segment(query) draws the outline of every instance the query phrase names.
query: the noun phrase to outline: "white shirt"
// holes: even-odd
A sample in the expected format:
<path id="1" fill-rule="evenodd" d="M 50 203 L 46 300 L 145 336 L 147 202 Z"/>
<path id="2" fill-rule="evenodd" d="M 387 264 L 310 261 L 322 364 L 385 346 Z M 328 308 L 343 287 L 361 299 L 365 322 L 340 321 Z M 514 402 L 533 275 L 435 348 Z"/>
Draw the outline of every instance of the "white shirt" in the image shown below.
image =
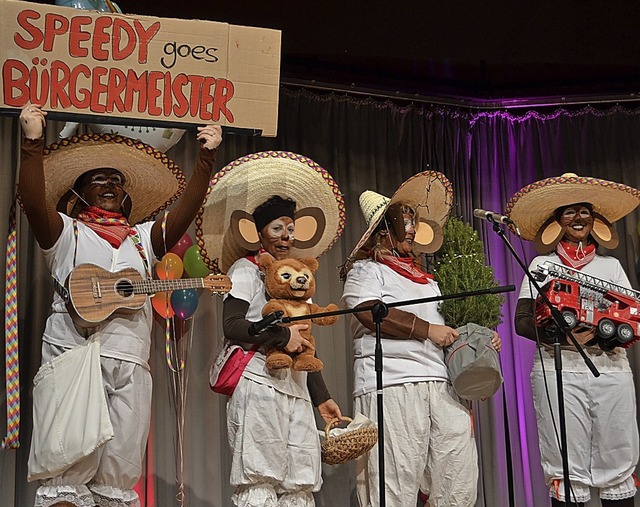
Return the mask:
<path id="1" fill-rule="evenodd" d="M 87 263 L 96 265 L 110 272 L 117 272 L 125 268 L 135 268 L 145 280 L 147 275 L 141 256 L 130 237 L 126 238 L 118 250 L 114 248 L 90 228 L 80 221 L 77 222 L 78 234 L 76 251 L 76 239 L 74 234 L 73 219 L 64 214 L 60 214 L 63 220 L 63 232 L 52 248 L 43 251 L 46 263 L 52 275 L 63 284 L 75 266 Z M 100 338 L 102 356 L 133 362 L 149 369 L 148 363 L 152 323 L 152 307 L 148 297 L 146 302 L 140 310 L 130 315 L 116 314 L 101 323 L 97 328 Z M 54 292 L 52 307 L 53 313 L 48 317 L 42 341 L 66 348 L 71 348 L 86 341 L 84 335 L 74 324 L 60 295 Z M 151 229 L 154 222 L 147 222 L 135 226 L 150 266 L 154 265 L 156 261 L 151 242 Z"/>
<path id="2" fill-rule="evenodd" d="M 232 265 L 227 273 L 232 283 L 232 290 L 227 294 L 250 304 L 245 318 L 249 321 L 256 322 L 262 319 L 262 308 L 268 303 L 263 280 L 263 274 L 255 264 L 246 258 L 241 258 Z M 276 371 L 267 370 L 265 363 L 266 357 L 263 350 L 258 350 L 245 368 L 243 376 L 258 383 L 269 385 L 278 391 L 285 394 L 310 401 L 309 395 L 306 383 L 307 379 L 307 373 L 297 371 L 287 368 Z"/>
<path id="3" fill-rule="evenodd" d="M 385 265 L 371 260 L 357 261 L 347 275 L 342 300 L 343 306 L 353 308 L 360 304 L 368 301 L 377 300 L 388 303 L 439 296 L 440 292 L 436 281 L 431 281 L 426 284 L 419 284 L 397 273 Z M 448 377 L 442 350 L 429 340 L 423 342 L 413 339 L 393 339 L 382 337 L 381 342 L 383 353 L 383 387 L 406 383 L 434 380 L 447 381 Z M 376 377 L 374 365 L 375 333 L 364 327 L 355 316 L 351 316 L 351 330 L 354 341 L 354 397 L 376 390 Z M 444 321 L 438 310 L 437 302 L 398 307 L 402 310 L 409 312 L 430 323 L 443 325 Z"/>

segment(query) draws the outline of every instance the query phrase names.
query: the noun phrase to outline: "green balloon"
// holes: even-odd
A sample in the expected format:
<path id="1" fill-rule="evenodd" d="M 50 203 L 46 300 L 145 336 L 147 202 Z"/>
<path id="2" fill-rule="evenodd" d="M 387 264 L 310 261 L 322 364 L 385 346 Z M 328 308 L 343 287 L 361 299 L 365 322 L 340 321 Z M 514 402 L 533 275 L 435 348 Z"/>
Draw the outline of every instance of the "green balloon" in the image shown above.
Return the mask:
<path id="1" fill-rule="evenodd" d="M 201 278 L 206 276 L 209 274 L 209 270 L 202 259 L 197 245 L 190 246 L 184 254 L 183 261 L 184 268 L 188 275 L 193 278 Z"/>

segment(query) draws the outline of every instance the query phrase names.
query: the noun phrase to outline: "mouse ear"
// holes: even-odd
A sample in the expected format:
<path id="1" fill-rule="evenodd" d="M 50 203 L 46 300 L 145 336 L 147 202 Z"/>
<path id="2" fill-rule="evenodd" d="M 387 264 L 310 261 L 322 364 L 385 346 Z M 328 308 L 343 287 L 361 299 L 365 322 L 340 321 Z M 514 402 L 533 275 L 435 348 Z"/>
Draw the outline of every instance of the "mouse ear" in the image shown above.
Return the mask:
<path id="1" fill-rule="evenodd" d="M 560 223 L 554 217 L 550 217 L 541 227 L 538 231 L 534 239 L 534 245 L 537 252 L 542 255 L 546 254 L 554 250 L 564 235 L 564 230 Z"/>
<path id="2" fill-rule="evenodd" d="M 619 238 L 616 227 L 612 224 L 603 216 L 597 213 L 593 213 L 594 222 L 591 233 L 599 245 L 607 249 L 615 249 L 619 243 Z"/>
<path id="3" fill-rule="evenodd" d="M 260 247 L 260 242 L 257 229 L 252 215 L 242 210 L 235 210 L 232 214 L 230 227 L 233 238 L 241 247 L 249 251 L 257 251 Z"/>
<path id="4" fill-rule="evenodd" d="M 298 249 L 307 249 L 315 247 L 321 239 L 324 233 L 326 225 L 326 219 L 322 210 L 317 207 L 307 207 L 296 211 L 294 216 L 295 226 L 294 247 Z"/>
<path id="5" fill-rule="evenodd" d="M 419 220 L 416 227 L 413 249 L 419 253 L 426 253 L 430 254 L 439 250 L 443 243 L 443 228 L 437 223 L 430 220 Z"/>

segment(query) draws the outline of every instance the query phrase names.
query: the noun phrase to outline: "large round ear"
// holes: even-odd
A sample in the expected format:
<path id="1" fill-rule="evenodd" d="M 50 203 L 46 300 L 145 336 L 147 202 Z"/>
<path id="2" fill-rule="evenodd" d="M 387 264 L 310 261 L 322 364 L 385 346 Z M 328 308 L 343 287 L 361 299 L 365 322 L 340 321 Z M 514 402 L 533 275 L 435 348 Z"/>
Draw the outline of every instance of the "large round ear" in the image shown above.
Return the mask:
<path id="1" fill-rule="evenodd" d="M 607 249 L 615 249 L 619 243 L 619 239 L 616 227 L 609 222 L 606 218 L 599 214 L 593 212 L 593 227 L 591 233 L 598 243 L 598 244 Z"/>
<path id="2" fill-rule="evenodd" d="M 420 253 L 433 253 L 440 249 L 443 243 L 443 231 L 441 226 L 436 222 L 429 220 L 418 220 L 416 225 L 415 236 L 413 242 L 413 249 Z"/>
<path id="3" fill-rule="evenodd" d="M 534 245 L 537 252 L 542 255 L 553 251 L 564 235 L 564 230 L 560 223 L 552 216 L 544 223 L 538 231 L 534 239 Z"/>
<path id="4" fill-rule="evenodd" d="M 257 229 L 252 215 L 242 210 L 235 210 L 232 214 L 230 227 L 232 236 L 237 243 L 243 248 L 249 251 L 257 251 L 260 247 L 260 243 Z"/>
<path id="5" fill-rule="evenodd" d="M 298 249 L 308 249 L 316 246 L 321 239 L 324 233 L 326 225 L 326 219 L 322 210 L 317 207 L 307 207 L 297 211 L 294 216 L 295 228 L 294 247 Z"/>
<path id="6" fill-rule="evenodd" d="M 267 270 L 275 260 L 270 254 L 265 254 L 260 256 L 259 267 L 259 268 L 262 272 L 266 273 Z"/>
<path id="7" fill-rule="evenodd" d="M 312 273 L 316 272 L 319 266 L 319 262 L 314 258 L 300 258 L 302 259 L 298 259 L 309 268 Z"/>

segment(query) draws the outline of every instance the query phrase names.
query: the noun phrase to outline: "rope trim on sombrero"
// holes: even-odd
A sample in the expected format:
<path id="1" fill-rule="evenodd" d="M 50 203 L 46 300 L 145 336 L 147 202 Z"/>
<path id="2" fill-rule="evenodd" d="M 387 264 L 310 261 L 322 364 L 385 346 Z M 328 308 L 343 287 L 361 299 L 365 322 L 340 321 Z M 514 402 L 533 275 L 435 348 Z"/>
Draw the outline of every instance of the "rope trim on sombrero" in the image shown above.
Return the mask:
<path id="1" fill-rule="evenodd" d="M 86 142 L 106 142 L 118 145 L 121 144 L 139 151 L 157 160 L 165 166 L 172 174 L 176 178 L 177 184 L 177 189 L 170 199 L 163 204 L 152 213 L 138 221 L 143 222 L 149 220 L 163 210 L 176 201 L 186 186 L 186 178 L 175 162 L 164 153 L 138 140 L 119 135 L 111 134 L 100 134 L 93 133 L 78 135 L 63 139 L 45 148 L 42 155 L 46 156 L 60 149 Z"/>
<path id="2" fill-rule="evenodd" d="M 606 180 L 591 177 L 559 176 L 545 179 L 532 183 L 523 188 L 515 194 L 508 202 L 506 208 L 506 215 L 509 215 L 515 205 L 520 198 L 534 190 L 554 185 L 561 184 L 597 185 L 601 187 L 610 188 L 622 191 L 640 199 L 640 191 L 627 185 Z"/>
<path id="3" fill-rule="evenodd" d="M 337 184 L 328 171 L 311 159 L 307 157 L 296 153 L 285 151 L 275 151 L 271 150 L 250 154 L 230 162 L 213 176 L 206 194 L 205 202 L 216 184 L 220 182 L 222 178 L 235 168 L 248 162 L 262 159 L 275 158 L 286 158 L 304 164 L 321 175 L 326 184 L 330 187 L 336 201 L 338 208 L 338 227 L 335 235 L 331 242 L 324 251 L 328 251 L 337 241 L 344 229 L 346 221 L 346 208 L 342 194 Z M 196 235 L 196 242 L 201 252 L 201 256 L 205 264 L 211 270 L 217 273 L 221 272 L 219 266 L 218 259 L 211 259 L 205 247 L 203 238 L 199 235 Z M 195 220 L 195 224 L 198 229 L 202 230 L 204 210 L 204 205 L 199 211 Z M 252 210 L 245 210 L 249 212 Z"/>

